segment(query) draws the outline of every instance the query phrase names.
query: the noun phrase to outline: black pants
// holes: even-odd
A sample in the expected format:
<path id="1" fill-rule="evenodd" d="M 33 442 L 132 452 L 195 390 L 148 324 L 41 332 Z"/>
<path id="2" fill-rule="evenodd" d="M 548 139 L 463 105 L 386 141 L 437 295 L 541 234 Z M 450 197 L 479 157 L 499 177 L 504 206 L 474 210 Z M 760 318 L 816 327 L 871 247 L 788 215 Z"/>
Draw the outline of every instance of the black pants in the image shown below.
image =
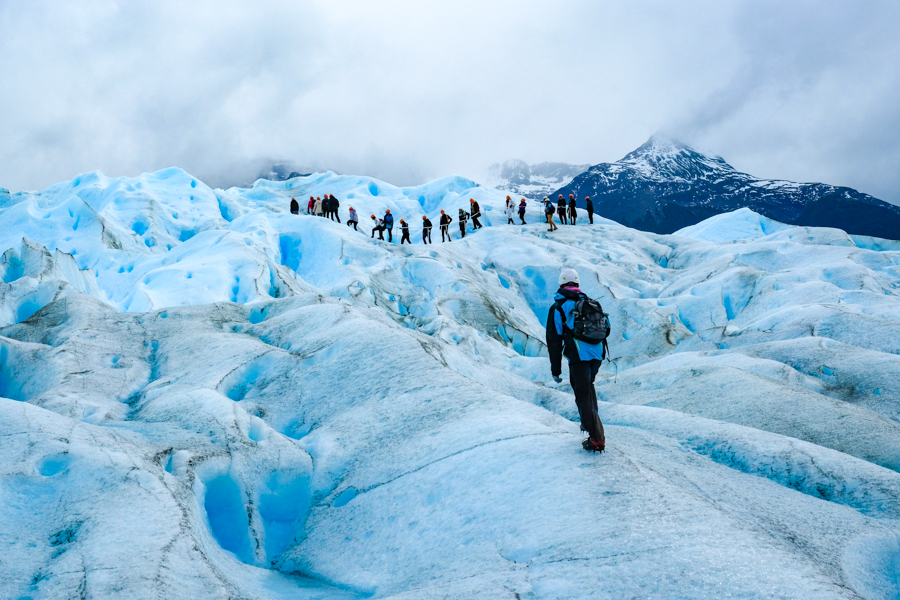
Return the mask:
<path id="1" fill-rule="evenodd" d="M 423 244 L 433 243 L 431 241 L 431 230 L 430 228 L 426 228 L 424 229 L 423 230 L 422 236 Z"/>
<path id="2" fill-rule="evenodd" d="M 525 214 L 524 212 L 520 212 L 519 215 L 520 221 L 521 219 L 521 224 L 526 225 L 524 224 L 528 224 L 525 221 Z"/>
<path id="3" fill-rule="evenodd" d="M 512 217 L 508 217 L 508 224 L 514 224 L 514 221 Z"/>
<path id="4" fill-rule="evenodd" d="M 473 221 L 473 225 L 474 229 L 477 229 L 482 227 L 481 223 L 479 221 L 477 216 L 472 216 Z"/>
<path id="5" fill-rule="evenodd" d="M 380 240 L 384 240 L 384 238 L 383 234 L 384 228 L 380 227 L 374 227 L 372 231 L 372 236 L 370 237 L 374 238 L 375 233 L 378 232 Z"/>
<path id="6" fill-rule="evenodd" d="M 446 235 L 447 239 L 453 240 L 451 239 L 449 232 L 449 224 L 447 225 L 441 225 L 442 240 L 442 244 L 445 241 L 444 236 Z"/>
<path id="7" fill-rule="evenodd" d="M 402 236 L 401 237 L 401 245 L 405 242 L 403 241 L 409 242 L 411 245 L 411 241 L 409 235 L 409 230 L 407 229 L 401 229 Z"/>
<path id="8" fill-rule="evenodd" d="M 582 427 L 594 441 L 605 441 L 605 436 L 603 426 L 598 414 L 597 399 L 594 383 L 595 378 L 601 366 L 601 361 L 596 359 L 591 361 L 569 362 L 569 375 L 570 383 L 574 391 L 576 404 L 579 412 Z"/>
<path id="9" fill-rule="evenodd" d="M 560 219 L 561 224 L 567 224 L 566 209 L 567 208 L 562 207 L 557 211 Z"/>
<path id="10" fill-rule="evenodd" d="M 347 222 L 347 223 L 348 226 L 352 225 L 354 229 L 354 230 L 358 231 L 357 227 L 358 221 L 352 220 L 351 220 Z"/>
<path id="11" fill-rule="evenodd" d="M 466 234 L 466 227 L 464 223 L 462 223 L 461 222 L 460 227 L 461 238 L 464 238 Z"/>
<path id="12" fill-rule="evenodd" d="M 570 215 L 570 224 L 575 225 L 576 225 L 576 222 L 577 216 L 573 214 L 574 215 Z"/>
<path id="13" fill-rule="evenodd" d="M 339 211 L 335 210 L 333 211 L 332 212 L 334 217 L 338 223 L 341 223 L 341 221 L 339 217 L 338 212 Z"/>
<path id="14" fill-rule="evenodd" d="M 593 212 L 588 212 L 589 220 L 590 220 L 590 224 L 593 224 Z"/>

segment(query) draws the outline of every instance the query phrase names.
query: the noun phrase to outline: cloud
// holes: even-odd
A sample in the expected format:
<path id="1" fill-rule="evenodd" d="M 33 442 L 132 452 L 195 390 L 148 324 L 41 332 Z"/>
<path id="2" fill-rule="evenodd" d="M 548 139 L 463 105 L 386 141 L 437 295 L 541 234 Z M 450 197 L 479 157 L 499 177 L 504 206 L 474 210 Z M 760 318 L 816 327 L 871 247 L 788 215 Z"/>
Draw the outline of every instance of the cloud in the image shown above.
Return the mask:
<path id="1" fill-rule="evenodd" d="M 403 185 L 453 173 L 479 178 L 488 165 L 508 158 L 593 163 L 618 159 L 657 131 L 673 131 L 684 141 L 707 148 L 757 175 L 849 183 L 871 193 L 897 190 L 897 45 L 889 35 L 898 15 L 891 2 L 867 3 L 865 11 L 843 3 L 711 2 L 519 2 L 305 1 L 74 1 L 0 3 L 0 78 L 11 83 L 0 101 L 0 185 L 14 189 L 38 188 L 96 168 L 110 175 L 135 174 L 175 164 L 216 185 L 247 180 L 268 162 L 286 162 L 305 168 L 368 174 Z"/>

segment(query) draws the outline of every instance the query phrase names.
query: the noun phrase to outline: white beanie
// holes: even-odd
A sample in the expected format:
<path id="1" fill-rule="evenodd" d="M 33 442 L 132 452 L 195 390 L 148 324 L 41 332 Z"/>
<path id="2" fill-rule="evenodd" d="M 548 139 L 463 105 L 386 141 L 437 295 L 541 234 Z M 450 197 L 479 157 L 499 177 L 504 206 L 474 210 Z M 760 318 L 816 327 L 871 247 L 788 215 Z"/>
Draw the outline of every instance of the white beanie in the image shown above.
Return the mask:
<path id="1" fill-rule="evenodd" d="M 580 285 L 580 280 L 578 274 L 575 270 L 570 268 L 565 268 L 567 269 L 563 269 L 559 277 L 559 285 L 562 286 L 567 283 L 573 282 Z"/>

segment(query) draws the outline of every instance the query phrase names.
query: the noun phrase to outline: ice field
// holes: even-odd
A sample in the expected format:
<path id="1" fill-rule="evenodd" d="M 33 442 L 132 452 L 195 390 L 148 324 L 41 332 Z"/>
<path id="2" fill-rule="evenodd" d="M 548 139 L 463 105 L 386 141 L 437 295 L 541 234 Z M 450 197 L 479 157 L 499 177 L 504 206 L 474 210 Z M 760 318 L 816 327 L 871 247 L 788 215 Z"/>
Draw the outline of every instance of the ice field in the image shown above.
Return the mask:
<path id="1" fill-rule="evenodd" d="M 852 236 L 835 229 L 789 227 L 744 210 L 717 216 L 672 235 L 646 234 L 579 211 L 578 225 L 548 233 L 535 203 L 530 203 L 525 225 L 506 225 L 504 194 L 456 176 L 408 189 L 367 178 L 321 174 L 281 182 L 259 181 L 252 189 L 213 190 L 178 168 L 113 180 L 93 172 L 38 192 L 0 195 L 0 452 L 0 598 L 387 598 L 398 599 L 798 598 L 887 599 L 900 597 L 900 242 Z M 584 290 L 611 312 L 613 364 L 605 364 L 596 382 L 608 451 L 598 455 L 584 452 L 571 387 L 551 379 L 543 326 L 561 267 L 578 269 Z M 360 213 L 360 231 L 305 213 L 307 197 L 329 192 Z M 399 246 L 399 221 L 391 244 L 371 239 L 370 216 L 387 210 L 410 221 L 414 245 Z M 456 213 L 471 197 L 480 202 L 487 227 L 460 239 Z M 450 213 L 453 243 L 440 243 L 439 210 Z M 421 245 L 422 214 L 434 221 L 433 245 Z M 302 204 L 300 217 L 287 210 L 292 195 Z"/>

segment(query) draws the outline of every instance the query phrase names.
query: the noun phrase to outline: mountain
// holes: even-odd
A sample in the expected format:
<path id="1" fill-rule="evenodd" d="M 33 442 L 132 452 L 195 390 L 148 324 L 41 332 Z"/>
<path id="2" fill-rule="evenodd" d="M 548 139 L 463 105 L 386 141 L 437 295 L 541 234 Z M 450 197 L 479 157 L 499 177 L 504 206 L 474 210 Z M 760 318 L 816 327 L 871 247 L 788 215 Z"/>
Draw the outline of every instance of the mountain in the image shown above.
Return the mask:
<path id="1" fill-rule="evenodd" d="M 591 165 L 572 165 L 564 163 L 555 163 L 547 162 L 531 165 L 521 160 L 508 160 L 501 164 L 495 163 L 489 167 L 488 172 L 487 186 L 507 192 L 511 192 L 517 196 L 540 200 L 551 192 L 568 183 L 576 176 L 586 170 Z"/>
<path id="2" fill-rule="evenodd" d="M 615 163 L 603 163 L 593 166 L 553 192 L 551 198 L 574 193 L 578 206 L 584 207 L 584 196 L 591 196 L 596 214 L 634 228 L 659 233 L 670 233 L 718 214 L 746 208 L 778 221 L 799 226 L 835 227 L 851 233 L 900 240 L 900 208 L 850 188 L 817 183 L 801 183 L 762 179 L 737 171 L 720 157 L 702 153 L 687 146 L 655 135 L 639 148 Z"/>
<path id="3" fill-rule="evenodd" d="M 256 179 L 264 179 L 274 181 L 283 181 L 297 177 L 303 177 L 309 175 L 309 173 L 304 174 L 296 171 L 290 165 L 277 163 L 262 171 L 257 175 Z"/>
<path id="4" fill-rule="evenodd" d="M 601 218 L 548 233 L 531 201 L 526 225 L 506 226 L 503 193 L 454 175 L 417 187 L 398 187 L 367 177 L 320 173 L 279 182 L 259 180 L 250 188 L 213 189 L 179 168 L 128 178 L 87 173 L 40 191 L 0 195 L 0 599 L 393 599 L 769 598 L 842 600 L 898 597 L 900 593 L 900 243 L 816 227 L 796 228 L 743 209 L 711 218 L 670 236 L 638 231 Z M 612 363 L 604 363 L 595 380 L 608 445 L 604 455 L 585 453 L 565 360 L 560 384 L 552 379 L 544 330 L 562 266 L 578 269 L 582 288 L 610 314 Z M 373 240 L 370 229 L 288 211 L 290 198 L 327 193 L 340 197 L 343 221 L 352 205 L 365 220 L 386 210 L 412 222 L 412 246 Z M 480 202 L 486 227 L 461 238 L 454 220 L 452 242 L 421 245 L 421 216 L 455 211 L 471 197 Z"/>

